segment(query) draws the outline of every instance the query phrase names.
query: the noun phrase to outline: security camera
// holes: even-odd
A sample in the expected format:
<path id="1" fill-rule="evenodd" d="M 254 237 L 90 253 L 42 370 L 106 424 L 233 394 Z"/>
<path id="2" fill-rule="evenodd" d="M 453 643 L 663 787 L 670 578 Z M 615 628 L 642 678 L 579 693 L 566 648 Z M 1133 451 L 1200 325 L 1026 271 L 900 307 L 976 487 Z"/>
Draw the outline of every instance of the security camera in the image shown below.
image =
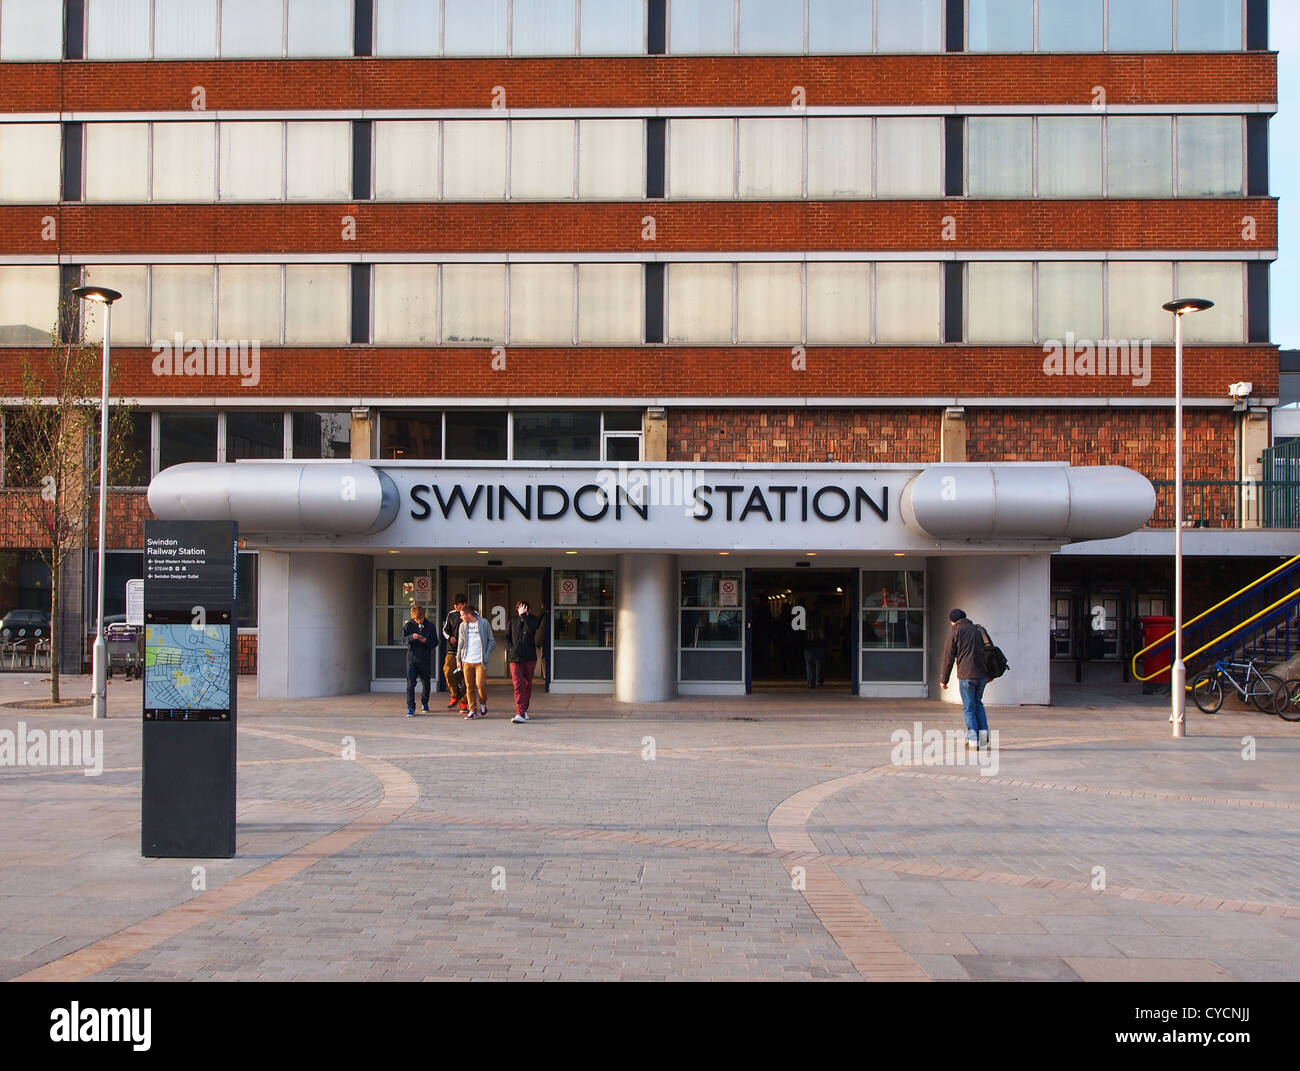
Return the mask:
<path id="1" fill-rule="evenodd" d="M 1235 402 L 1250 397 L 1254 385 L 1250 382 L 1238 382 L 1231 384 L 1228 388 L 1229 395 Z"/>

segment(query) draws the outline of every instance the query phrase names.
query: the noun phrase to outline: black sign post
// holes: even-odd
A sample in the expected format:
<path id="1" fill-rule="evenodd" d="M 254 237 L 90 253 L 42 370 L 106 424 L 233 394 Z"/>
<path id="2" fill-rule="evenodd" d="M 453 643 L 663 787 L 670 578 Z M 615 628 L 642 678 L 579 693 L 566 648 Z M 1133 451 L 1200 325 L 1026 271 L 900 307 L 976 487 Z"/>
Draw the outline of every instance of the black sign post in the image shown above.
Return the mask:
<path id="1" fill-rule="evenodd" d="M 236 606 L 237 526 L 230 522 L 147 522 L 144 559 L 145 653 L 142 764 L 142 856 L 159 858 L 229 858 L 235 854 L 237 627 Z"/>

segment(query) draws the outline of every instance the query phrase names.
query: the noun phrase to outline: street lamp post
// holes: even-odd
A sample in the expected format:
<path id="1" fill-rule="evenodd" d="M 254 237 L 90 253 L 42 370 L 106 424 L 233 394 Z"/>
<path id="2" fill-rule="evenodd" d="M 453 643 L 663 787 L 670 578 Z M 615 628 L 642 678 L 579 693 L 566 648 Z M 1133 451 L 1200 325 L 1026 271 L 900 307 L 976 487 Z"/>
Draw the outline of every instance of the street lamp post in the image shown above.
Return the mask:
<path id="1" fill-rule="evenodd" d="M 1170 673 L 1171 687 L 1171 711 L 1172 737 L 1179 738 L 1184 737 L 1185 721 L 1185 685 L 1186 673 L 1183 661 L 1182 627 L 1183 619 L 1183 557 L 1182 544 L 1184 503 L 1183 498 L 1183 448 L 1182 361 L 1183 343 L 1182 319 L 1185 314 L 1213 308 L 1213 301 L 1196 298 L 1182 298 L 1166 303 L 1161 307 L 1174 314 L 1175 338 L 1175 514 L 1175 565 L 1174 648 Z"/>
<path id="2" fill-rule="evenodd" d="M 103 335 L 103 351 L 99 451 L 98 553 L 98 576 L 96 634 L 92 658 L 93 686 L 93 718 L 106 718 L 107 657 L 104 630 L 106 516 L 107 501 L 108 403 L 110 368 L 111 307 L 122 295 L 115 290 L 94 286 L 81 286 L 70 291 L 79 299 L 102 303 L 105 307 L 105 319 Z"/>

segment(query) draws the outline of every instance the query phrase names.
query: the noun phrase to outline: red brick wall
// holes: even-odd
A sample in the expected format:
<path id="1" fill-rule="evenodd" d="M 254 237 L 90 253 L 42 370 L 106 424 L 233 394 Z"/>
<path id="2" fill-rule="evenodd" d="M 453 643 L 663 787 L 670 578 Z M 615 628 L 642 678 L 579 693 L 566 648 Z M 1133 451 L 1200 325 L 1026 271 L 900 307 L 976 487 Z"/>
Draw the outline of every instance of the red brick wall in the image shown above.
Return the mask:
<path id="1" fill-rule="evenodd" d="M 256 675 L 257 669 L 258 636 L 254 634 L 240 634 L 237 638 L 237 671 L 239 675 Z"/>
<path id="2" fill-rule="evenodd" d="M 968 462 L 1065 461 L 1078 465 L 1120 464 L 1140 472 L 1152 480 L 1172 480 L 1174 466 L 1173 409 L 1057 409 L 1046 418 L 1037 410 L 1017 408 L 966 408 Z M 1186 480 L 1232 480 L 1238 478 L 1235 472 L 1235 414 L 1228 410 L 1189 409 L 1184 412 L 1184 471 Z"/>
<path id="3" fill-rule="evenodd" d="M 1181 250 L 1258 251 L 1278 248 L 1276 198 L 1199 200 L 987 201 L 961 199 L 835 201 L 468 203 L 413 204 L 365 202 L 322 205 L 0 205 L 0 228 L 8 255 L 61 254 L 87 259 L 99 254 L 282 253 L 440 252 L 597 250 L 643 255 L 655 252 L 853 250 L 933 250 L 948 253 L 967 250 Z M 343 215 L 356 219 L 355 240 L 343 240 Z M 1242 240 L 1243 216 L 1255 219 L 1256 239 Z M 642 239 L 644 216 L 655 218 L 655 241 Z M 44 218 L 55 216 L 57 241 L 46 241 Z M 951 241 L 943 238 L 949 217 L 956 222 Z"/>
<path id="4" fill-rule="evenodd" d="M 467 392 L 484 397 L 536 396 L 574 399 L 615 396 L 744 398 L 754 396 L 783 397 L 1100 397 L 1120 396 L 1167 400 L 1173 393 L 1173 347 L 1153 346 L 1151 382 L 1139 388 L 1126 376 L 1048 376 L 1043 372 L 1044 350 L 1037 346 L 885 346 L 806 349 L 806 369 L 792 368 L 792 347 L 724 346 L 655 346 L 635 347 L 509 347 L 505 370 L 493 371 L 490 348 L 408 348 L 404 347 L 270 348 L 261 351 L 260 382 L 254 387 L 240 387 L 238 377 L 154 376 L 150 349 L 114 347 L 114 391 L 128 398 L 187 397 L 237 397 L 252 406 L 285 397 L 464 397 Z M 1239 380 L 1253 381 L 1257 398 L 1276 394 L 1278 379 L 1277 347 L 1261 346 L 1186 346 L 1184 354 L 1184 397 L 1225 398 L 1227 384 Z M 20 394 L 19 357 L 25 353 L 35 358 L 48 351 L 13 349 L 0 364 L 0 393 Z"/>
<path id="5" fill-rule="evenodd" d="M 633 57 L 625 58 L 380 60 L 376 59 L 126 62 L 7 63 L 0 70 L 0 109 L 18 113 L 62 108 L 69 111 L 191 110 L 193 86 L 205 87 L 207 109 L 239 110 L 337 108 L 486 108 L 492 105 L 495 86 L 505 87 L 507 107 L 681 107 L 790 106 L 793 86 L 804 86 L 807 105 L 1087 104 L 1101 85 L 1109 105 L 1277 101 L 1277 55 L 1270 53 L 1132 55 L 1116 54 L 1000 56 L 963 53 L 922 56 L 786 57 Z"/>
<path id="6" fill-rule="evenodd" d="M 148 504 L 145 492 L 110 492 L 106 522 L 108 548 L 113 549 L 142 548 L 144 539 L 144 522 L 154 518 Z M 20 497 L 29 499 L 35 496 L 35 492 L 2 489 L 0 493 L 0 547 L 11 549 L 36 549 L 45 545 L 45 539 L 39 527 L 31 524 L 26 513 L 14 501 Z M 98 547 L 98 494 L 91 494 L 88 511 L 88 544 Z"/>
<path id="7" fill-rule="evenodd" d="M 669 461 L 814 463 L 829 461 L 873 463 L 938 463 L 942 409 L 912 407 L 892 409 L 668 409 L 668 457 Z M 1121 464 L 1158 480 L 1173 479 L 1172 409 L 1074 408 L 1056 410 L 1048 417 L 1032 407 L 982 408 L 966 406 L 968 462 L 1064 461 L 1077 465 Z M 1185 414 L 1184 466 L 1187 480 L 1235 480 L 1234 441 L 1235 415 L 1227 410 L 1188 410 Z"/>

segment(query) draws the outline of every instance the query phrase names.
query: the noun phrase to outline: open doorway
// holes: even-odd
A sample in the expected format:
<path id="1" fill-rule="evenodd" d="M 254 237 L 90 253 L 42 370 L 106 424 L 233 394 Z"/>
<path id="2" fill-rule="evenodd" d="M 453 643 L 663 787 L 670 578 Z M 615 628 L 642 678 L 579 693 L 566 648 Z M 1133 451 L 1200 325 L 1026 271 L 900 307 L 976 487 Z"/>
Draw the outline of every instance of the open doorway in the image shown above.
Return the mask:
<path id="1" fill-rule="evenodd" d="M 485 668 L 488 679 L 510 679 L 505 652 L 508 622 L 515 613 L 515 606 L 521 600 L 527 601 L 535 614 L 541 615 L 546 602 L 547 569 L 467 568 L 449 567 L 447 571 L 446 605 L 451 607 L 456 594 L 465 594 L 470 605 L 481 615 L 485 616 L 492 628 L 497 647 Z"/>
<path id="2" fill-rule="evenodd" d="M 756 688 L 808 687 L 809 660 L 805 652 L 811 652 L 814 669 L 820 659 L 819 686 L 848 689 L 852 687 L 853 619 L 853 571 L 799 569 L 787 570 L 753 570 L 750 583 L 749 632 L 752 686 Z"/>

